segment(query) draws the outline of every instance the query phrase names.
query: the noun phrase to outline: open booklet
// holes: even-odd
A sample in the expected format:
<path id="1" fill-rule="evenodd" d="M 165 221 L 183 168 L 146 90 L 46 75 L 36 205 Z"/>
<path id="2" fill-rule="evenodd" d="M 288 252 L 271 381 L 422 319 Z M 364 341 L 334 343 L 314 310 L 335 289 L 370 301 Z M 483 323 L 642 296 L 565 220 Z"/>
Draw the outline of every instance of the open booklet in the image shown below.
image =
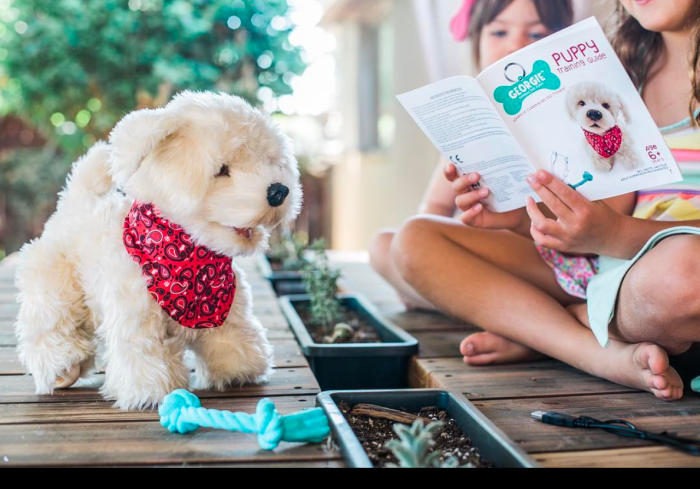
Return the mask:
<path id="1" fill-rule="evenodd" d="M 446 159 L 454 163 L 461 174 L 478 172 L 483 176 L 480 184 L 491 189 L 491 195 L 484 203 L 493 212 L 506 212 L 524 207 L 526 195 L 540 202 L 526 181 L 527 175 L 541 168 L 549 171 L 589 199 L 595 201 L 684 180 L 669 148 L 596 19 L 590 18 L 519 51 L 494 64 L 477 77 L 454 77 L 399 96 L 399 100 Z"/>

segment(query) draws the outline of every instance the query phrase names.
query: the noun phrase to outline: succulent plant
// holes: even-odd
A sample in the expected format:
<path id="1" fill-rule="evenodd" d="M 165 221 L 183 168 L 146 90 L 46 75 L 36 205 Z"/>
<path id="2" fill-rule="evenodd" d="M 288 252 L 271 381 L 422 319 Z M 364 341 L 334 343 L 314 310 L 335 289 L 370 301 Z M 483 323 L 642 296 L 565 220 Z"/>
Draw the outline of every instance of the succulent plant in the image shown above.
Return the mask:
<path id="1" fill-rule="evenodd" d="M 390 450 L 399 461 L 399 465 L 388 465 L 389 468 L 417 469 L 426 468 L 435 468 L 448 469 L 459 468 L 459 460 L 453 457 L 448 458 L 445 462 L 441 463 L 441 453 L 437 451 L 430 452 L 435 445 L 434 437 L 443 429 L 443 422 L 434 422 L 426 426 L 422 420 L 418 420 L 410 427 L 400 424 L 394 425 L 394 430 L 399 439 L 387 443 L 386 448 Z"/>
<path id="2" fill-rule="evenodd" d="M 334 330 L 332 336 L 328 336 L 324 339 L 324 343 L 329 344 L 337 344 L 350 339 L 353 337 L 355 332 L 353 328 L 347 324 L 343 323 L 335 324 Z"/>

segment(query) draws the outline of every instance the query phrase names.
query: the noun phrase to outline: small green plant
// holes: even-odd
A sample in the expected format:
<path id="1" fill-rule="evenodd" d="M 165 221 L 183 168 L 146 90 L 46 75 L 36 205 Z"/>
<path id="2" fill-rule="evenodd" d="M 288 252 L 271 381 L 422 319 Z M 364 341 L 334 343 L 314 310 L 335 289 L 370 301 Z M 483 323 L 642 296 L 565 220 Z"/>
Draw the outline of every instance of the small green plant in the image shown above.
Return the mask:
<path id="1" fill-rule="evenodd" d="M 322 327 L 328 336 L 334 335 L 336 327 L 341 319 L 341 301 L 337 298 L 338 282 L 341 277 L 341 272 L 331 267 L 326 250 L 326 244 L 324 240 L 316 240 L 309 249 L 315 254 L 315 259 L 305 265 L 302 271 L 304 283 L 310 296 L 310 312 L 313 324 Z"/>
<path id="2" fill-rule="evenodd" d="M 308 236 L 302 233 L 294 233 L 288 229 L 281 232 L 278 240 L 272 245 L 268 254 L 268 258 L 272 261 L 280 262 L 284 271 L 295 271 L 300 270 L 308 263 L 304 255 L 309 247 Z"/>
<path id="3" fill-rule="evenodd" d="M 1 261 L 6 257 L 6 253 L 4 249 L 5 248 L 0 247 L 0 261 Z"/>
<path id="4" fill-rule="evenodd" d="M 426 426 L 422 420 L 418 420 L 410 427 L 400 424 L 394 425 L 394 430 L 400 440 L 395 440 L 387 443 L 386 448 L 390 450 L 399 461 L 399 466 L 389 464 L 388 468 L 418 469 L 427 468 L 450 469 L 459 468 L 459 459 L 450 456 L 444 463 L 440 461 L 441 454 L 438 450 L 431 453 L 431 449 L 436 445 L 434 438 L 442 429 L 444 425 L 442 422 L 434 422 Z"/>

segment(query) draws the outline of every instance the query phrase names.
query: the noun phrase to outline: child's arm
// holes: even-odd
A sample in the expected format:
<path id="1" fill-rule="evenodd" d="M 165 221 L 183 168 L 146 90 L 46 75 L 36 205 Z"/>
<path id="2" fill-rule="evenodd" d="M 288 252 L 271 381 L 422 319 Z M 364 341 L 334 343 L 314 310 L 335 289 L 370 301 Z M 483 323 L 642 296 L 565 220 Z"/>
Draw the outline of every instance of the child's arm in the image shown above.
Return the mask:
<path id="1" fill-rule="evenodd" d="M 700 227 L 700 221 L 684 221 L 680 223 L 671 221 L 657 221 L 624 216 L 620 221 L 620 236 L 611 247 L 611 251 L 616 254 L 611 256 L 618 256 L 634 258 L 650 239 L 659 232 L 679 226 Z"/>
<path id="2" fill-rule="evenodd" d="M 456 195 L 450 183 L 444 177 L 443 169 L 446 163 L 441 160 L 434 173 L 419 209 L 419 213 L 424 214 L 437 215 L 447 217 L 453 217 L 457 209 L 455 202 Z"/>

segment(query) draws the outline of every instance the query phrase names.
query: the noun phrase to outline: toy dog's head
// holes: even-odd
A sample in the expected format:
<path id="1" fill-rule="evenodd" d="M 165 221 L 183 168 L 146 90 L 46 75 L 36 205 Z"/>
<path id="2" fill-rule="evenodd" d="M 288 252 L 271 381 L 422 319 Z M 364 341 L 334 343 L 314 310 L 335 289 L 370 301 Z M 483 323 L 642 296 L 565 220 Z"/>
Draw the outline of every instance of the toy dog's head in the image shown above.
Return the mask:
<path id="1" fill-rule="evenodd" d="M 613 91 L 603 84 L 596 82 L 583 82 L 569 88 L 566 101 L 570 117 L 575 121 L 585 130 L 593 134 L 602 135 L 614 127 L 622 124 L 623 120 L 628 122 L 629 118 L 621 98 Z"/>
<path id="2" fill-rule="evenodd" d="M 207 92 L 196 93 L 187 91 L 178 95 L 163 109 L 134 111 L 117 125 L 110 136 L 111 145 L 110 172 L 117 185 L 128 195 L 143 203 L 151 203 L 162 210 L 165 216 L 184 228 L 198 244 L 228 256 L 247 255 L 266 248 L 271 230 L 280 224 L 295 219 L 300 211 L 302 196 L 299 171 L 290 140 L 264 115 L 239 97 Z"/>

